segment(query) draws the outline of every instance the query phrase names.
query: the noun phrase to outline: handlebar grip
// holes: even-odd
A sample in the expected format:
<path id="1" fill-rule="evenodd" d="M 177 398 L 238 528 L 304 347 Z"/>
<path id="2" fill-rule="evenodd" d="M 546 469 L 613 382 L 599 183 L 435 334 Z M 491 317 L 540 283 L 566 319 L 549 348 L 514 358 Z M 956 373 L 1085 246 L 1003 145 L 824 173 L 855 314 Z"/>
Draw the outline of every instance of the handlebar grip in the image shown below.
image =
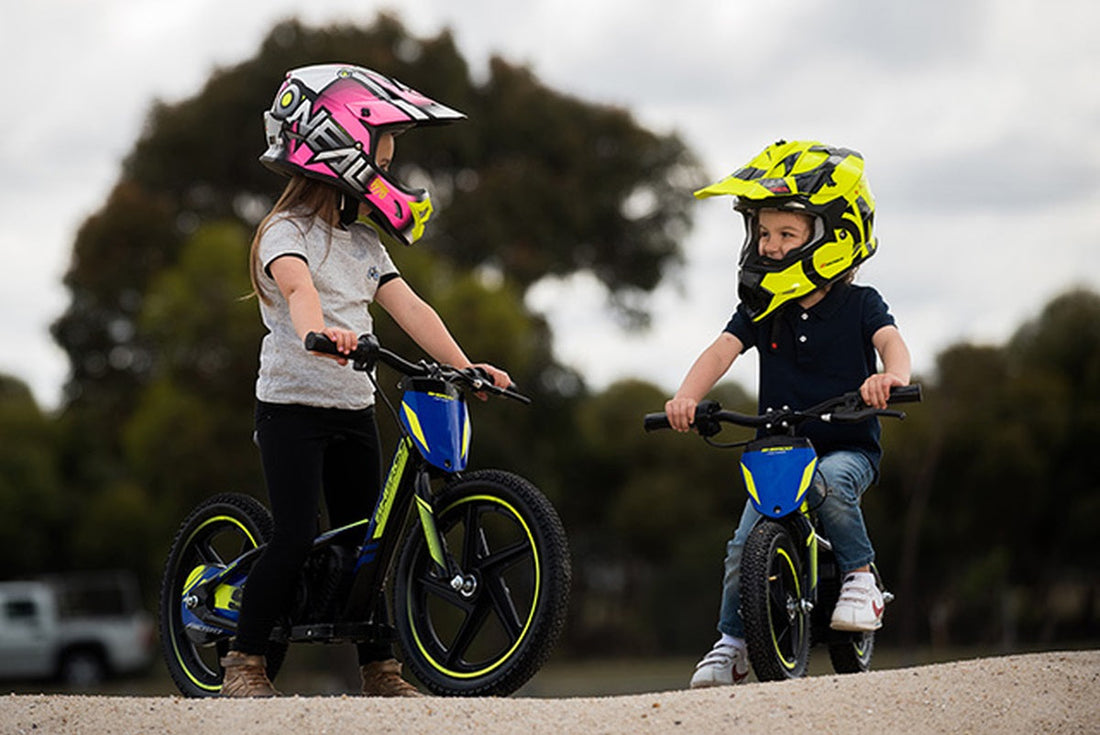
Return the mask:
<path id="1" fill-rule="evenodd" d="M 644 418 L 644 428 L 646 432 L 651 432 L 657 430 L 671 428 L 667 415 L 663 412 L 659 413 L 654 413 L 646 414 Z"/>
<path id="2" fill-rule="evenodd" d="M 920 402 L 922 399 L 922 389 L 920 384 L 914 384 L 905 386 L 899 386 L 892 388 L 888 402 L 889 404 L 915 402 Z"/>
<path id="3" fill-rule="evenodd" d="M 309 332 L 303 340 L 304 348 L 309 351 L 338 356 L 351 361 L 363 369 L 371 369 L 379 357 L 386 357 L 385 351 L 380 348 L 376 337 L 368 333 L 360 335 L 356 347 L 348 354 L 341 353 L 334 342 L 322 333 Z"/>
<path id="4" fill-rule="evenodd" d="M 335 355 L 340 354 L 334 342 L 323 334 L 315 332 L 309 332 L 304 339 L 304 346 L 307 351 Z"/>

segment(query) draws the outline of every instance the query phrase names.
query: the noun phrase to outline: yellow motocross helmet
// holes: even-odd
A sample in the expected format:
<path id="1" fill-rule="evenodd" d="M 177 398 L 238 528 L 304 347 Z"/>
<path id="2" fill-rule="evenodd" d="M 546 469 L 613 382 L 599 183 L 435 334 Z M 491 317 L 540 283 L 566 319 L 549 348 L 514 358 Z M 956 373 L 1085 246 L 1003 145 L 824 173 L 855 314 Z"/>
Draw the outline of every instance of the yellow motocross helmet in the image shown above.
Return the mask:
<path id="1" fill-rule="evenodd" d="M 864 162 L 861 154 L 853 150 L 831 147 L 816 141 L 781 141 L 766 148 L 746 165 L 729 176 L 694 193 L 697 198 L 725 195 L 736 196 L 735 208 L 745 217 L 746 237 L 740 256 L 738 294 L 753 321 L 761 321 L 783 306 L 843 277 L 876 252 L 878 242 L 873 235 L 874 199 L 864 174 Z M 759 255 L 757 213 L 763 208 L 808 214 L 814 218 L 814 229 L 809 241 L 779 261 Z"/>

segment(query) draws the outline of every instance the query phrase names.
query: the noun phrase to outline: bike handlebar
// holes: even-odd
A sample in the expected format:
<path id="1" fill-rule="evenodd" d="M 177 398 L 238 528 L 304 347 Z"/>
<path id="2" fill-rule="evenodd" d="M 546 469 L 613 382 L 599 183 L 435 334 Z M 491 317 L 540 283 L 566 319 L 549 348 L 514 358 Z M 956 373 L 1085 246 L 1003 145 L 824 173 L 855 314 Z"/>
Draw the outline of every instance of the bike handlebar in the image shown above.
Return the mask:
<path id="1" fill-rule="evenodd" d="M 397 372 L 409 377 L 427 377 L 465 385 L 476 391 L 507 397 L 525 404 L 531 404 L 531 398 L 515 390 L 513 385 L 502 389 L 494 384 L 490 375 L 482 368 L 473 367 L 461 369 L 426 361 L 412 362 L 381 346 L 373 334 L 360 335 L 356 348 L 347 354 L 339 352 L 334 342 L 324 335 L 316 332 L 310 332 L 305 336 L 304 345 L 306 350 L 345 358 L 352 362 L 355 370 L 367 371 L 380 361 Z"/>
<path id="2" fill-rule="evenodd" d="M 903 419 L 906 414 L 896 411 L 873 408 L 864 403 L 857 390 L 823 402 L 809 409 L 798 411 L 787 408 L 771 410 L 759 415 L 750 415 L 723 410 L 717 402 L 709 400 L 700 402 L 697 406 L 693 424 L 703 436 L 712 436 L 720 431 L 720 423 L 726 423 L 752 428 L 776 429 L 786 431 L 809 419 L 816 419 L 831 423 L 850 423 L 866 420 L 874 416 L 882 416 Z M 922 390 L 920 384 L 892 387 L 888 404 L 916 402 L 922 401 Z M 647 432 L 671 428 L 667 416 L 664 412 L 645 414 L 644 427 Z"/>

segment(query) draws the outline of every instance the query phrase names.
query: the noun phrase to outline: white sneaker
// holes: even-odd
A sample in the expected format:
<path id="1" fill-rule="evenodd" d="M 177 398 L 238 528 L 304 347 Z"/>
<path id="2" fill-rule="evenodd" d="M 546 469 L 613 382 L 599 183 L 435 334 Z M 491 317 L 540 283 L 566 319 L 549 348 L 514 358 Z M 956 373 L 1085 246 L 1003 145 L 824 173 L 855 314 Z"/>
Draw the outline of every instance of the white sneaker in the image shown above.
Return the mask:
<path id="1" fill-rule="evenodd" d="M 882 616 L 885 604 L 883 596 L 876 583 L 874 575 L 868 572 L 851 573 L 845 578 L 839 594 L 838 601 L 832 615 L 830 626 L 833 630 L 855 632 L 869 632 L 877 630 L 882 627 Z"/>
<path id="2" fill-rule="evenodd" d="M 739 684 L 745 681 L 749 673 L 749 666 L 746 647 L 725 643 L 719 640 L 697 665 L 690 683 L 691 689 L 727 685 Z"/>

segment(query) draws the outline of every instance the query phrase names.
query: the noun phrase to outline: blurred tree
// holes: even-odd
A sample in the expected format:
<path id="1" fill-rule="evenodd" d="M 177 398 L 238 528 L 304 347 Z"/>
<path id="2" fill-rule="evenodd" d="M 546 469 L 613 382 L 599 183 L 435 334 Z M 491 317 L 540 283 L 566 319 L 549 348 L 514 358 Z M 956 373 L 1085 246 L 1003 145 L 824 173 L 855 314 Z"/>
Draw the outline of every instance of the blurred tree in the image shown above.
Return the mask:
<path id="1" fill-rule="evenodd" d="M 57 428 L 52 419 L 42 413 L 25 383 L 9 376 L 0 376 L 0 467 L 0 547 L 5 551 L 0 557 L 0 579 L 9 579 L 49 569 L 68 557 L 70 549 L 65 545 L 66 536 L 62 531 L 72 508 L 66 507 L 57 460 Z"/>
<path id="2" fill-rule="evenodd" d="M 246 267 L 251 233 L 235 222 L 205 224 L 186 240 L 177 263 L 156 275 L 149 284 L 138 323 L 141 335 L 158 348 L 148 382 L 137 392 L 135 409 L 121 426 L 126 461 L 134 480 L 156 499 L 158 526 L 179 522 L 186 510 L 212 493 L 222 491 L 250 492 L 263 499 L 256 452 L 251 440 L 253 395 L 258 347 L 262 332 L 255 301 L 244 297 L 251 291 Z"/>
<path id="3" fill-rule="evenodd" d="M 925 403 L 910 410 L 910 421 L 887 429 L 881 489 L 867 495 L 864 505 L 885 570 L 897 563 L 898 592 L 907 603 L 900 610 L 898 634 L 908 646 L 928 635 L 936 643 L 981 642 L 1010 648 L 1021 638 L 1050 641 L 1060 636 L 1089 640 L 1100 634 L 1100 612 L 1098 608 L 1100 555 L 1093 542 L 1100 510 L 1089 448 L 1100 440 L 1100 295 L 1077 290 L 1051 300 L 1037 319 L 1022 326 L 1005 346 L 954 345 L 937 356 L 937 381 L 925 381 Z"/>
<path id="4" fill-rule="evenodd" d="M 1007 345 L 1007 353 L 1015 371 L 1012 383 L 1013 402 L 1028 427 L 1026 435 L 1029 472 L 1013 479 L 1022 486 L 1014 501 L 1022 518 L 1008 533 L 1032 539 L 1031 553 L 1011 555 L 1012 582 L 1031 588 L 1042 603 L 1023 613 L 1030 615 L 1044 643 L 1067 635 L 1085 639 L 1100 635 L 1100 552 L 1095 544 L 1096 530 L 1100 525 L 1100 495 L 1097 491 L 1097 473 L 1091 452 L 1100 444 L 1100 294 L 1078 289 L 1051 300 L 1036 319 L 1021 327 Z"/>
<path id="5" fill-rule="evenodd" d="M 714 452 L 693 435 L 684 436 L 668 431 L 646 434 L 641 427 L 643 414 L 662 410 L 667 395 L 654 385 L 634 380 L 623 380 L 578 406 L 576 422 L 580 445 L 576 462 L 587 492 L 574 492 L 562 500 L 562 512 L 577 522 L 570 530 L 573 549 L 587 561 L 574 579 L 581 602 L 573 610 L 575 644 L 591 652 L 624 650 L 636 655 L 696 649 L 709 643 L 714 636 L 725 546 L 746 499 L 735 454 Z M 754 410 L 747 395 L 735 384 L 721 384 L 711 396 L 733 410 Z"/>

